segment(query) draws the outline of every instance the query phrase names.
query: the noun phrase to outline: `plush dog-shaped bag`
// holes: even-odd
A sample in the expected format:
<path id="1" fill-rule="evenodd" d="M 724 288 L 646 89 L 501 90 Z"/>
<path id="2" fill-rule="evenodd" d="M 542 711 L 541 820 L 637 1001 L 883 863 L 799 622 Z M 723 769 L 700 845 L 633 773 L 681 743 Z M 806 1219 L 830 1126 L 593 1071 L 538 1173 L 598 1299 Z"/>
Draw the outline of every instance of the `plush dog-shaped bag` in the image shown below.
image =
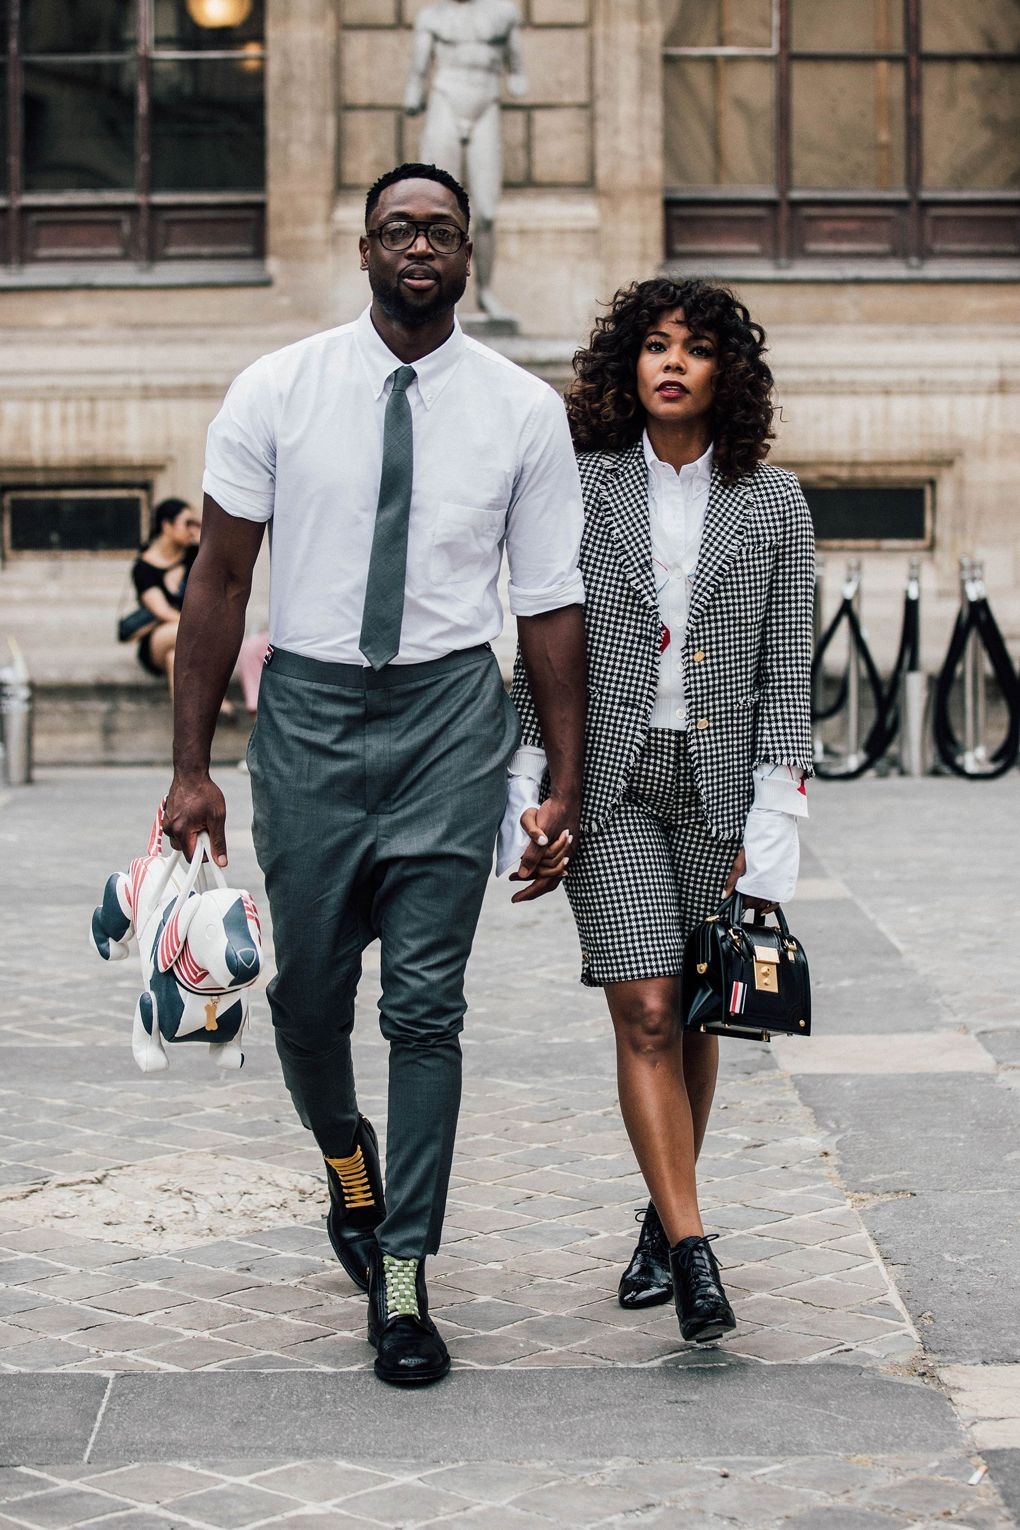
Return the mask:
<path id="1" fill-rule="evenodd" d="M 155 820 L 147 854 L 132 861 L 128 873 L 115 873 L 107 880 L 102 903 L 92 914 L 90 943 L 105 961 L 126 958 L 132 937 L 137 939 L 144 988 L 136 1005 L 131 1045 L 138 1067 L 145 1073 L 164 1071 L 170 1066 L 163 1042 L 207 1041 L 219 1066 L 239 1069 L 244 1062 L 240 1039 L 248 1019 L 249 990 L 262 971 L 261 922 L 249 892 L 227 887 L 222 871 L 213 863 L 207 835 L 200 834 L 190 866 L 179 852 L 162 855 L 162 804 Z"/>

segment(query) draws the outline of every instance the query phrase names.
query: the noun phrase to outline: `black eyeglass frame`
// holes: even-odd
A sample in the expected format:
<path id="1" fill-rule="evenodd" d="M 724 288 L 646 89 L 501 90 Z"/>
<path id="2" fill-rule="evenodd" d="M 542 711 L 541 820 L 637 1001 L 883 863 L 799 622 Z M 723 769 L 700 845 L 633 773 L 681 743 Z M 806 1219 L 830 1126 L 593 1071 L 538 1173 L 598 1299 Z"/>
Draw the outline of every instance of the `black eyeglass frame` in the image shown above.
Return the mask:
<path id="1" fill-rule="evenodd" d="M 378 237 L 383 248 L 395 253 L 403 252 L 413 247 L 420 233 L 424 233 L 430 248 L 436 255 L 447 256 L 458 253 L 469 240 L 468 232 L 455 225 L 435 220 L 420 222 L 407 218 L 391 218 L 374 229 L 366 231 L 367 238 Z M 397 246 L 386 243 L 383 236 L 386 230 L 396 225 L 403 225 L 414 229 L 413 237 L 405 243 Z M 431 230 L 440 228 L 447 232 L 458 235 L 459 242 L 454 249 L 439 249 L 433 241 Z"/>

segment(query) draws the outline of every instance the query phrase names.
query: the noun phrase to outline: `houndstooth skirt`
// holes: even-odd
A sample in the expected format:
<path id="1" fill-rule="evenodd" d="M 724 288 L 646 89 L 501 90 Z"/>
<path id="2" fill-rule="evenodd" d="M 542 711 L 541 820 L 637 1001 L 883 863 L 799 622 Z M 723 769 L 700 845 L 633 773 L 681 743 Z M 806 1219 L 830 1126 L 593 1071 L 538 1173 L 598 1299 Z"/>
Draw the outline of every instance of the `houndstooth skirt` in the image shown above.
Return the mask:
<path id="1" fill-rule="evenodd" d="M 653 728 L 629 776 L 623 798 L 610 817 L 593 836 L 584 838 L 564 884 L 579 933 L 582 961 L 581 982 L 589 986 L 680 974 L 684 944 L 692 929 L 717 907 L 741 840 L 714 839 L 705 824 L 688 754 L 685 733 Z"/>

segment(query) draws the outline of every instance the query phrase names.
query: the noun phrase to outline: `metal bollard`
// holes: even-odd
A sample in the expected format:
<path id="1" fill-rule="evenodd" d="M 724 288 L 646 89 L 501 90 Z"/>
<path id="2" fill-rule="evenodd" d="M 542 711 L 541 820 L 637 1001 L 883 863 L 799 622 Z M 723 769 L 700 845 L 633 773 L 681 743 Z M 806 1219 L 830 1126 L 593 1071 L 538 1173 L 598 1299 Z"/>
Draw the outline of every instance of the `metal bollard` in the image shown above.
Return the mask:
<path id="1" fill-rule="evenodd" d="M 974 628 L 968 637 L 963 669 L 964 691 L 964 766 L 969 773 L 979 770 L 987 763 L 987 710 L 985 656 L 979 632 Z M 985 594 L 982 563 L 963 557 L 960 561 L 961 590 L 964 601 L 980 600 Z"/>
<path id="2" fill-rule="evenodd" d="M 816 565 L 813 616 L 813 630 L 812 653 L 817 653 L 824 628 L 823 615 L 823 607 L 825 564 L 823 559 L 817 558 Z M 821 709 L 824 699 L 824 674 L 820 667 L 816 673 L 813 667 L 811 700 L 812 716 Z M 813 758 L 817 761 L 824 759 L 824 747 L 820 725 L 815 728 L 813 739 Z"/>
<path id="3" fill-rule="evenodd" d="M 929 725 L 930 677 L 921 670 L 907 672 L 903 679 L 901 734 L 901 772 L 907 776 L 918 777 L 928 774 L 931 768 Z"/>
<path id="4" fill-rule="evenodd" d="M 852 633 L 848 633 L 847 704 L 846 745 L 845 761 L 847 770 L 855 770 L 860 763 L 861 735 L 860 700 L 861 682 L 860 652 Z M 858 619 L 860 615 L 861 559 L 853 559 L 848 562 L 846 580 L 843 592 L 844 598 L 851 598 Z"/>
<path id="5" fill-rule="evenodd" d="M 916 667 L 909 667 L 902 677 L 900 734 L 900 772 L 908 776 L 924 776 L 931 770 L 931 745 L 929 712 L 931 695 L 930 678 L 920 667 L 919 648 L 920 558 L 910 558 L 905 595 L 908 601 L 916 602 L 918 611 L 917 646 L 913 661 Z"/>
<path id="6" fill-rule="evenodd" d="M 16 651 L 12 664 L 0 670 L 0 730 L 3 740 L 4 767 L 7 784 L 17 786 L 30 783 L 32 776 L 32 689 L 26 665 L 20 652 Z"/>

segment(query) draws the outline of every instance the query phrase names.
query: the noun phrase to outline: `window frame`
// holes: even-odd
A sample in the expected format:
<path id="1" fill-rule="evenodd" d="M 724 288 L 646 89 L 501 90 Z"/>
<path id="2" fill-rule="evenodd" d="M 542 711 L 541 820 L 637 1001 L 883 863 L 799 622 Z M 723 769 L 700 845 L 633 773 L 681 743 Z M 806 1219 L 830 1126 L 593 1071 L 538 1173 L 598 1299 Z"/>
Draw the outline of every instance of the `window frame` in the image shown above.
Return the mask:
<path id="1" fill-rule="evenodd" d="M 792 44 L 792 0 L 772 0 L 772 32 L 770 46 L 663 47 L 663 58 L 772 59 L 775 70 L 773 185 L 767 188 L 665 187 L 666 256 L 669 261 L 724 257 L 783 270 L 808 263 L 868 262 L 916 270 L 933 261 L 1003 262 L 1020 257 L 1020 195 L 1015 191 L 978 191 L 923 186 L 922 95 L 924 66 L 929 63 L 990 62 L 1020 64 L 1020 53 L 930 50 L 923 47 L 920 0 L 903 0 L 903 43 L 899 49 L 866 51 L 795 49 Z M 792 177 L 792 65 L 801 62 L 880 62 L 884 60 L 904 67 L 904 186 L 900 189 L 816 189 L 794 187 Z"/>
<path id="2" fill-rule="evenodd" d="M 923 495 L 924 531 L 920 538 L 875 537 L 867 538 L 825 538 L 816 532 L 816 542 L 819 553 L 844 552 L 850 554 L 879 551 L 921 553 L 931 552 L 935 544 L 935 512 L 936 482 L 930 473 L 868 473 L 837 476 L 830 472 L 805 470 L 798 476 L 809 505 L 811 491 L 816 489 L 858 492 L 872 490 L 920 490 Z"/>
<path id="3" fill-rule="evenodd" d="M 21 48 L 21 15 L 27 0 L 7 0 L 7 32 L 3 62 L 6 73 L 7 186 L 0 189 L 0 268 L 17 277 L 49 263 L 65 266 L 72 280 L 74 267 L 110 264 L 114 267 L 132 263 L 142 272 L 162 263 L 264 261 L 265 249 L 266 176 L 260 190 L 155 192 L 152 188 L 152 62 L 257 58 L 265 67 L 267 52 L 264 38 L 258 50 L 159 48 L 155 43 L 153 0 L 123 0 L 135 6 L 136 36 L 133 53 L 35 54 Z M 24 189 L 23 80 L 25 63 L 43 59 L 52 64 L 120 62 L 132 58 L 136 69 L 134 97 L 135 158 L 133 187 L 121 189 L 31 192 Z"/>
<path id="4" fill-rule="evenodd" d="M 153 500 L 153 486 L 150 478 L 144 473 L 133 474 L 129 481 L 119 478 L 104 482 L 101 474 L 91 473 L 76 482 L 73 475 L 63 474 L 50 481 L 37 473 L 20 480 L 16 474 L 5 475 L 0 487 L 0 564 L 44 560 L 122 560 L 145 542 L 150 530 Z M 69 498 L 122 499 L 136 500 L 139 505 L 138 540 L 130 546 L 117 548 L 13 548 L 11 541 L 11 498 L 59 499 L 65 496 Z"/>

